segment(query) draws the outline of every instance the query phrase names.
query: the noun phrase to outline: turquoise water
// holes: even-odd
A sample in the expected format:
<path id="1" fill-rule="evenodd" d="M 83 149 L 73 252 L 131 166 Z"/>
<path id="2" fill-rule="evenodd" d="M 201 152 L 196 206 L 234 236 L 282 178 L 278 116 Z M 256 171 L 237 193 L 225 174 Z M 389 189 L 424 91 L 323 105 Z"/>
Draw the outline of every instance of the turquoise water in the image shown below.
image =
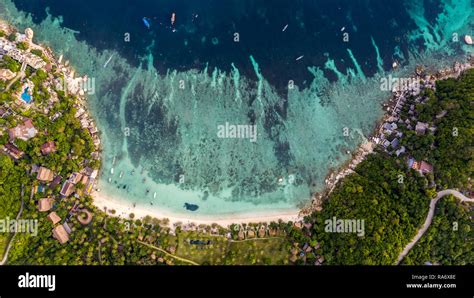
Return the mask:
<path id="1" fill-rule="evenodd" d="M 382 115 L 381 104 L 391 95 L 380 89 L 380 77 L 389 75 L 406 78 L 419 63 L 436 69 L 450 63 L 473 49 L 452 40 L 452 32 L 471 32 L 473 27 L 472 1 L 440 1 L 440 13 L 435 17 L 429 16 L 422 1 L 405 1 L 406 14 L 414 26 L 406 32 L 407 47 L 396 46 L 388 53 L 377 46 L 385 41 L 371 37 L 364 47 L 364 54 L 371 57 L 372 65 L 360 60 L 359 46 L 349 44 L 337 55 L 327 52 L 321 65 L 308 65 L 305 70 L 306 82 L 287 88 L 285 94 L 265 77 L 270 76 L 257 57 L 250 53 L 241 59 L 250 65 L 249 69 L 231 62 L 228 69 L 209 66 L 184 70 L 168 69 L 164 72 L 157 69 L 159 56 L 155 56 L 153 49 L 159 41 L 152 40 L 136 66 L 132 64 L 116 50 L 106 49 L 98 50 L 84 41 L 78 41 L 77 32 L 63 27 L 63 18 L 50 15 L 38 25 L 8 1 L 0 2 L 0 14 L 21 28 L 31 26 L 35 31 L 36 38 L 50 45 L 58 53 L 63 54 L 80 72 L 96 79 L 96 93 L 90 96 L 90 107 L 101 131 L 104 160 L 100 183 L 101 191 L 127 202 L 156 208 L 174 213 L 203 216 L 293 209 L 307 202 L 312 192 L 322 190 L 326 174 L 350 158 L 346 151 L 355 149 L 373 129 L 376 122 Z M 257 141 L 253 143 L 247 139 L 218 138 L 216 128 L 227 123 L 256 125 Z M 391 57 L 398 59 L 402 66 L 395 71 L 388 72 Z M 186 203 L 200 206 L 196 211 L 185 210 Z M 357 26 L 353 23 L 352 30 L 357 31 Z M 341 58 L 345 66 L 341 68 Z"/>

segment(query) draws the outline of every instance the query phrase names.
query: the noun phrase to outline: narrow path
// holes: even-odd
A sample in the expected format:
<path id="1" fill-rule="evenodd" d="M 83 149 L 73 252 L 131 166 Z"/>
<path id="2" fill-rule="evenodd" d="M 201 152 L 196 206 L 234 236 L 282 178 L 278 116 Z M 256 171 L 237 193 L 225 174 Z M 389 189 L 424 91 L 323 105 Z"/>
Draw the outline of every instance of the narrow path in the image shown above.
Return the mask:
<path id="1" fill-rule="evenodd" d="M 436 205 L 439 199 L 447 195 L 452 195 L 457 198 L 462 202 L 466 201 L 470 202 L 474 202 L 474 199 L 466 197 L 463 194 L 456 190 L 451 189 L 447 189 L 439 192 L 435 198 L 431 200 L 428 215 L 422 227 L 415 236 L 410 243 L 408 243 L 400 254 L 396 263 L 397 266 L 402 260 L 425 233 L 431 224 L 434 214 Z"/>
<path id="2" fill-rule="evenodd" d="M 0 262 L 0 266 L 2 266 L 6 264 L 8 259 L 8 255 L 15 237 L 16 236 L 16 232 L 10 239 L 10 240 L 7 245 L 6 250 L 5 250 L 3 259 Z M 21 188 L 21 204 L 20 209 L 17 215 L 16 219 L 17 221 L 19 220 L 23 210 L 24 204 L 24 198 L 23 200 L 24 192 L 24 185 L 22 185 Z"/>
<path id="3" fill-rule="evenodd" d="M 199 265 L 199 264 L 191 260 L 185 259 L 174 255 L 166 251 L 165 250 L 150 244 L 137 240 L 137 242 L 141 244 L 157 250 L 164 253 L 169 256 L 181 261 L 192 264 L 193 265 Z"/>

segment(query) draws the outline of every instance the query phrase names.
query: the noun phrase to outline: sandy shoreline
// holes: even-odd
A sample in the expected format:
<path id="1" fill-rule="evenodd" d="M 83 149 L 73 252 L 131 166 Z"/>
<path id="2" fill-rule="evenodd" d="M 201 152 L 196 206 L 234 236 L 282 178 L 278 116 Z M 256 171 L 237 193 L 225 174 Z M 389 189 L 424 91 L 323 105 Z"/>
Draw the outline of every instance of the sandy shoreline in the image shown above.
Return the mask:
<path id="1" fill-rule="evenodd" d="M 132 203 L 128 204 L 119 201 L 115 198 L 104 193 L 95 191 L 91 194 L 95 206 L 99 209 L 103 211 L 107 210 L 107 215 L 129 219 L 132 212 L 135 215 L 134 219 L 140 219 L 149 216 L 153 218 L 169 220 L 169 228 L 179 224 L 184 225 L 192 223 L 197 224 L 211 225 L 215 223 L 223 227 L 227 227 L 232 224 L 255 223 L 264 223 L 277 222 L 281 220 L 285 222 L 292 221 L 294 222 L 303 219 L 299 216 L 300 210 L 297 208 L 290 210 L 272 210 L 250 213 L 224 214 L 212 216 L 210 215 L 182 215 L 170 213 L 152 206 L 147 207 L 138 205 L 134 207 Z M 111 214 L 109 210 L 116 210 L 115 214 Z"/>

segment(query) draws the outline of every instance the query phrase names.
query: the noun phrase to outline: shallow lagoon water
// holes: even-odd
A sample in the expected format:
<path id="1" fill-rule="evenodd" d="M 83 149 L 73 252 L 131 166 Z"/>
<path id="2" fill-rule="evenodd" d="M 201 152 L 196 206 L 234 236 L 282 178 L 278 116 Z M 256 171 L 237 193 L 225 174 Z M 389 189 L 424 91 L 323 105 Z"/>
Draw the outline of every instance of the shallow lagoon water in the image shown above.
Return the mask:
<path id="1" fill-rule="evenodd" d="M 226 1 L 234 9 L 229 11 L 209 0 L 189 5 L 179 2 L 175 8 L 167 4 L 146 13 L 137 9 L 127 17 L 129 24 L 102 11 L 101 28 L 95 23 L 94 4 L 90 2 L 88 12 L 76 11 L 74 16 L 55 1 L 42 1 L 41 6 L 15 1 L 18 7 L 34 13 L 34 19 L 28 16 L 9 1 L 1 0 L 0 15 L 21 28 L 32 27 L 38 40 L 46 43 L 72 63 L 80 72 L 96 79 L 96 93 L 90 96 L 89 105 L 102 133 L 104 163 L 100 184 L 101 191 L 127 202 L 154 207 L 176 213 L 192 212 L 194 217 L 202 216 L 294 209 L 308 201 L 312 192 L 322 190 L 326 173 L 351 158 L 347 151 L 353 150 L 366 138 L 382 115 L 381 104 L 391 95 L 380 89 L 380 77 L 389 75 L 407 77 L 418 63 L 437 68 L 450 63 L 473 49 L 451 39 L 454 32 L 461 36 L 473 29 L 472 1 L 404 1 L 382 6 L 375 0 L 362 9 L 352 2 L 304 1 L 305 11 L 284 9 L 289 2 L 281 1 L 271 8 L 267 1 Z M 227 123 L 256 126 L 257 142 L 252 142 L 247 138 L 218 138 L 218 127 Z M 177 8 L 177 32 L 156 22 Z M 131 37 L 139 40 L 131 47 L 123 42 L 122 32 L 131 32 Z M 240 29 L 243 46 L 233 45 L 233 32 Z M 144 27 L 141 20 L 145 15 L 151 19 L 151 31 Z M 394 58 L 403 66 L 394 71 L 389 69 Z M 200 206 L 196 211 L 185 210 L 184 203 Z M 349 32 L 351 42 L 343 43 L 344 32 Z M 251 28 L 241 27 L 253 20 Z M 49 11 L 44 11 L 44 5 L 51 6 Z M 119 0 L 116 6 L 125 5 Z"/>

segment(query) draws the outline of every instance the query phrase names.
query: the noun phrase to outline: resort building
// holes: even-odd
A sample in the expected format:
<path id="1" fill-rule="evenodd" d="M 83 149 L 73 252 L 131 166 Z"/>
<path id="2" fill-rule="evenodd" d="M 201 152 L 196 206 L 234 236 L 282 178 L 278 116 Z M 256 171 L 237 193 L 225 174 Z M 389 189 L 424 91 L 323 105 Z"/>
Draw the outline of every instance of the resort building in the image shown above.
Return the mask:
<path id="1" fill-rule="evenodd" d="M 47 217 L 48 221 L 49 220 L 54 224 L 52 225 L 56 225 L 59 221 L 60 223 L 61 219 L 57 214 L 57 213 L 53 211 L 53 212 L 50 213 Z"/>
<path id="2" fill-rule="evenodd" d="M 24 154 L 24 152 L 20 151 L 17 147 L 10 143 L 8 143 L 3 146 L 3 152 L 8 155 L 13 159 L 15 160 L 19 160 Z"/>
<path id="3" fill-rule="evenodd" d="M 56 239 L 62 244 L 64 244 L 69 241 L 69 237 L 68 233 L 64 227 L 63 225 L 58 225 L 52 230 L 53 236 Z"/>
<path id="4" fill-rule="evenodd" d="M 37 180 L 43 181 L 47 181 L 48 182 L 53 180 L 54 172 L 44 167 L 40 167 L 37 174 Z"/>
<path id="5" fill-rule="evenodd" d="M 78 183 L 82 180 L 83 176 L 81 173 L 75 172 L 73 173 L 72 173 L 69 179 L 69 182 L 73 184 L 77 184 Z"/>
<path id="6" fill-rule="evenodd" d="M 54 142 L 52 141 L 51 141 L 44 143 L 41 147 L 41 153 L 44 155 L 48 155 L 48 154 L 56 152 L 56 146 Z"/>
<path id="7" fill-rule="evenodd" d="M 62 196 L 67 197 L 71 195 L 74 192 L 75 188 L 74 184 L 68 181 L 66 181 L 63 185 L 61 190 L 60 193 Z"/>
<path id="8" fill-rule="evenodd" d="M 38 211 L 43 212 L 45 212 L 51 210 L 53 206 L 54 200 L 53 198 L 43 198 L 38 201 Z"/>
<path id="9" fill-rule="evenodd" d="M 249 230 L 248 232 L 247 230 L 247 238 L 255 238 L 255 232 L 253 230 Z"/>
<path id="10" fill-rule="evenodd" d="M 418 135 L 424 135 L 429 126 L 427 123 L 419 122 L 418 121 L 415 127 L 415 130 Z"/>
<path id="11" fill-rule="evenodd" d="M 9 50 L 9 51 L 5 54 L 21 63 L 25 63 L 36 70 L 43 68 L 46 64 L 46 62 L 41 58 L 29 52 L 26 52 L 15 48 Z"/>
<path id="12" fill-rule="evenodd" d="M 10 141 L 13 141 L 18 138 L 19 139 L 26 141 L 34 137 L 38 132 L 35 127 L 34 127 L 31 119 L 27 118 L 23 123 L 22 125 L 19 125 L 13 128 L 9 129 L 9 133 Z"/>
<path id="13" fill-rule="evenodd" d="M 433 171 L 433 166 L 430 164 L 424 161 L 422 161 L 419 163 L 419 167 L 418 170 L 423 174 L 432 173 Z"/>
<path id="14" fill-rule="evenodd" d="M 411 157 L 408 161 L 408 166 L 413 169 L 419 172 L 421 174 L 433 173 L 433 166 L 430 164 L 424 161 L 419 162 L 415 160 L 412 158 Z"/>
<path id="15" fill-rule="evenodd" d="M 0 80 L 7 81 L 11 80 L 12 79 L 16 76 L 16 73 L 13 72 L 8 69 L 0 69 Z"/>

